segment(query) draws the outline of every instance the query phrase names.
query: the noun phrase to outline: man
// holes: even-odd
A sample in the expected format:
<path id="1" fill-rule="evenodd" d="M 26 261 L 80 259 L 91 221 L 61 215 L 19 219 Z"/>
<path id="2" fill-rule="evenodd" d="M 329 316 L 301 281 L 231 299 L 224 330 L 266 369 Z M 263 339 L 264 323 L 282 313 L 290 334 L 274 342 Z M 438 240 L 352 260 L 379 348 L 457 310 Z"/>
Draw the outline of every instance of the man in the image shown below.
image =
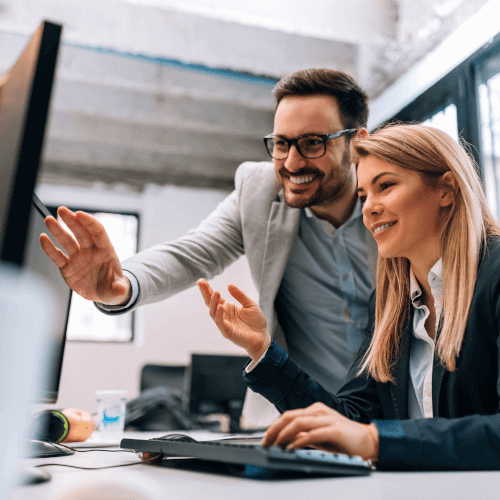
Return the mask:
<path id="1" fill-rule="evenodd" d="M 265 137 L 265 144 L 274 164 L 249 162 L 242 164 L 236 172 L 235 189 L 200 226 L 176 241 L 155 246 L 120 264 L 102 225 L 91 216 L 82 212 L 75 214 L 61 206 L 59 214 L 73 232 L 77 241 L 63 230 L 53 218 L 46 219 L 47 226 L 69 255 L 55 249 L 47 236 L 42 235 L 41 243 L 47 253 L 58 266 L 70 287 L 85 298 L 95 301 L 98 308 L 108 314 L 124 313 L 144 304 L 164 299 L 193 285 L 200 278 L 211 279 L 243 254 L 247 256 L 252 276 L 259 292 L 259 302 L 275 338 L 304 369 L 331 391 L 339 389 L 359 347 L 362 329 L 367 320 L 367 304 L 374 282 L 377 252 L 373 237 L 363 226 L 361 208 L 356 193 L 357 186 L 355 166 L 351 158 L 351 141 L 356 135 L 365 134 L 368 115 L 367 96 L 350 77 L 340 72 L 321 69 L 300 70 L 282 79 L 273 91 L 277 101 L 273 134 Z"/>

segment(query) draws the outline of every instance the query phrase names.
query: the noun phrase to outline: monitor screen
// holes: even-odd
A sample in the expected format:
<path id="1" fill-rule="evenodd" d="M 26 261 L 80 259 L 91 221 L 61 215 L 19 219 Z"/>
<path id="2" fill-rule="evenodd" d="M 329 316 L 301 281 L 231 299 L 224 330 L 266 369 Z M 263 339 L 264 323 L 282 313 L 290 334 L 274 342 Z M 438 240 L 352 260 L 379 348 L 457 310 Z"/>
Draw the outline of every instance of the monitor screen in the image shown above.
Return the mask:
<path id="1" fill-rule="evenodd" d="M 44 264 L 37 235 L 43 221 L 43 212 L 32 199 L 41 157 L 62 27 L 49 22 L 43 22 L 9 71 L 0 77 L 0 308 L 2 320 L 1 334 L 2 342 L 0 370 L 0 388 L 2 392 L 0 411 L 3 417 L 0 433 L 0 498 L 4 497 L 15 476 L 13 465 L 24 447 L 21 443 L 27 426 L 26 416 L 29 402 L 56 402 L 64 348 L 65 328 L 70 296 L 68 290 L 63 291 L 50 269 L 56 266 Z M 47 276 L 47 281 L 38 278 L 30 267 Z M 21 269 L 27 254 L 30 264 L 27 269 Z M 43 390 L 32 394 L 42 384 Z M 26 251 L 26 241 L 31 250 Z M 41 476 L 32 475 L 33 479 Z"/>
<path id="2" fill-rule="evenodd" d="M 0 260 L 19 265 L 23 262 L 25 240 L 30 212 L 30 202 L 36 180 L 41 155 L 61 33 L 61 26 L 48 22 L 43 22 L 29 41 L 25 49 L 8 72 L 0 78 L 0 256 Z"/>
<path id="3" fill-rule="evenodd" d="M 220 413 L 227 414 L 231 417 L 230 428 L 231 432 L 239 432 L 239 420 L 242 410 L 247 387 L 243 374 L 244 367 L 248 361 L 248 357 L 225 355 L 211 355 L 193 354 L 191 358 L 191 365 L 188 369 L 189 412 L 192 413 L 205 415 L 213 413 Z"/>
<path id="4" fill-rule="evenodd" d="M 49 235 L 56 246 L 62 248 L 48 232 L 44 223 L 45 216 L 51 215 L 48 210 L 37 197 L 33 194 L 26 244 L 26 252 L 24 264 L 25 268 L 33 271 L 44 278 L 45 282 L 53 289 L 59 310 L 53 312 L 54 325 L 51 331 L 45 332 L 46 353 L 45 359 L 41 361 L 39 378 L 42 388 L 39 398 L 38 403 L 55 403 L 58 395 L 59 382 L 62 366 L 68 318 L 72 292 L 64 280 L 58 268 L 50 259 L 43 250 L 39 241 L 40 234 L 44 232 Z"/>

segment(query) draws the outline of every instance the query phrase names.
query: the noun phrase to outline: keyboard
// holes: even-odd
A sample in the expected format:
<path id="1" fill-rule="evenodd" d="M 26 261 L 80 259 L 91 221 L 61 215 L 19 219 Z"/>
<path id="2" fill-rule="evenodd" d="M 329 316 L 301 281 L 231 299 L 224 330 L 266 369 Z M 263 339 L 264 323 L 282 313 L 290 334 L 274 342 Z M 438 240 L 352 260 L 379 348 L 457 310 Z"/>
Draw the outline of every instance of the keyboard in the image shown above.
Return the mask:
<path id="1" fill-rule="evenodd" d="M 137 439 L 123 439 L 120 444 L 121 448 L 132 450 L 136 452 L 159 453 L 165 458 L 177 457 L 192 458 L 207 461 L 243 466 L 250 466 L 277 471 L 299 472 L 308 475 L 337 476 L 366 475 L 371 473 L 371 465 L 360 457 L 341 454 L 335 454 L 313 449 L 306 449 L 288 450 L 277 447 L 264 448 L 260 445 L 261 437 L 257 438 L 228 438 L 206 441 L 197 441 L 187 436 L 175 434 L 147 440 Z"/>

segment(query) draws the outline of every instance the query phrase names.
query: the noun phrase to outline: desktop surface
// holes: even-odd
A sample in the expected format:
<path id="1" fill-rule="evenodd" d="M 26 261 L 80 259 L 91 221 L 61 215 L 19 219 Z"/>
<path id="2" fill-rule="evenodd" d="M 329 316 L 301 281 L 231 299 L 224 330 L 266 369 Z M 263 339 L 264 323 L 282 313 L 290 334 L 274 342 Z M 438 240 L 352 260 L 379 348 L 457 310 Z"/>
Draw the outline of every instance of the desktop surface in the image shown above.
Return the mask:
<path id="1" fill-rule="evenodd" d="M 131 466 L 100 470 L 82 470 L 53 466 L 42 468 L 52 473 L 52 480 L 41 484 L 19 487 L 10 495 L 9 500 L 80 500 L 105 498 L 109 500 L 115 498 L 141 500 L 163 499 L 176 500 L 202 499 L 207 500 L 268 500 L 324 500 L 330 498 L 356 500 L 451 500 L 466 499 L 497 500 L 500 481 L 500 472 L 385 472 L 375 471 L 369 476 L 258 480 L 205 472 L 166 467 L 161 465 L 140 464 Z M 72 456 L 48 459 L 32 459 L 23 461 L 28 465 L 55 463 L 85 467 L 99 467 L 139 462 L 138 456 L 124 451 L 109 453 L 95 451 L 88 453 L 77 453 Z M 149 438 L 152 433 L 125 433 L 138 438 Z M 113 496 L 108 493 L 111 489 L 122 496 Z M 126 489 L 131 493 L 123 494 Z"/>

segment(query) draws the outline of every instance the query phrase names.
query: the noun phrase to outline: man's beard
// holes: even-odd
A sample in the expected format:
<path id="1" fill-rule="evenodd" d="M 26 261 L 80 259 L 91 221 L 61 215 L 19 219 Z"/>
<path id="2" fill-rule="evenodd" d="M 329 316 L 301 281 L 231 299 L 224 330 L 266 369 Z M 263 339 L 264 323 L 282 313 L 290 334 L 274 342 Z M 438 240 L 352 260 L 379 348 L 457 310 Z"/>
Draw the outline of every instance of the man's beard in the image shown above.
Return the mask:
<path id="1" fill-rule="evenodd" d="M 343 197 L 351 183 L 352 177 L 352 172 L 350 167 L 351 161 L 349 148 L 346 144 L 339 171 L 340 175 L 335 184 L 325 191 L 322 181 L 326 177 L 324 173 L 311 168 L 305 168 L 294 173 L 294 176 L 300 176 L 315 175 L 320 179 L 320 183 L 317 189 L 309 196 L 300 199 L 290 200 L 285 189 L 285 201 L 291 208 L 302 208 L 319 205 L 327 201 L 333 202 Z M 289 172 L 283 167 L 279 172 L 281 176 L 290 176 Z"/>

